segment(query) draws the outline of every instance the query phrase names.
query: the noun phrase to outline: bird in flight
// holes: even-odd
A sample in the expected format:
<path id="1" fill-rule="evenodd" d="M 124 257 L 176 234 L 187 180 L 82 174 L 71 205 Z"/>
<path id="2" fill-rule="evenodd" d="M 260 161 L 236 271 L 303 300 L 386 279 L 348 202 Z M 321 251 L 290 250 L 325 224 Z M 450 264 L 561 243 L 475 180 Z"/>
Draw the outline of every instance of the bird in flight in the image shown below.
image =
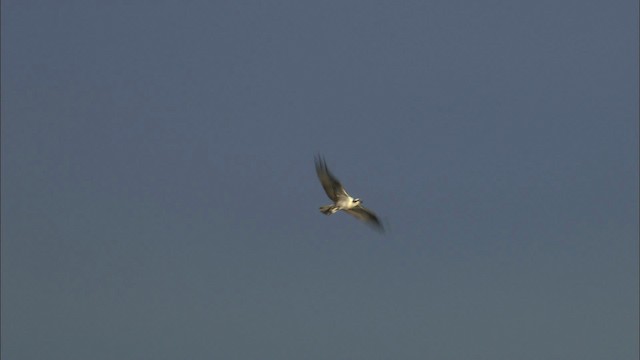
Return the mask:
<path id="1" fill-rule="evenodd" d="M 317 156 L 315 160 L 315 164 L 317 175 L 323 188 L 327 195 L 335 204 L 320 207 L 320 211 L 326 215 L 330 215 L 340 210 L 342 210 L 371 225 L 379 231 L 385 231 L 378 217 L 371 211 L 363 206 L 361 200 L 357 198 L 352 198 L 346 191 L 338 179 L 332 175 L 322 157 Z"/>

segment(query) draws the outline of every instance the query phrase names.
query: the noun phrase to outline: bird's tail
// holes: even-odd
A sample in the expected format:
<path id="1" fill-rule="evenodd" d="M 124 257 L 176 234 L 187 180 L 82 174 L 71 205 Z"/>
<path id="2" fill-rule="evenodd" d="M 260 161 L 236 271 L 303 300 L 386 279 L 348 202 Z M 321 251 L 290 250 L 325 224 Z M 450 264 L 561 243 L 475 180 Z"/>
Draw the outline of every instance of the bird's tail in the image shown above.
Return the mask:
<path id="1" fill-rule="evenodd" d="M 324 214 L 326 215 L 330 215 L 334 213 L 338 210 L 336 206 L 332 205 L 326 205 L 328 206 L 324 206 L 320 207 L 320 211 Z"/>

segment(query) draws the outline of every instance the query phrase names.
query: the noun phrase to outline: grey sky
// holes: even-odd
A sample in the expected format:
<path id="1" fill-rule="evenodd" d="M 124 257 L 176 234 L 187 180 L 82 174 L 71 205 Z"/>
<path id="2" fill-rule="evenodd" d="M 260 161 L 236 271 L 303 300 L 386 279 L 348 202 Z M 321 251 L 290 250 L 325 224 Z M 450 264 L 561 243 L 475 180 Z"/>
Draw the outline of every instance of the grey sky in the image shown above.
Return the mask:
<path id="1" fill-rule="evenodd" d="M 429 1 L 184 1 L 2 1 L 2 359 L 638 359 L 638 1 Z M 382 236 L 344 213 L 325 218 L 317 209 L 328 202 L 314 172 L 313 155 L 323 153 L 332 172 L 386 222 L 389 231 Z"/>

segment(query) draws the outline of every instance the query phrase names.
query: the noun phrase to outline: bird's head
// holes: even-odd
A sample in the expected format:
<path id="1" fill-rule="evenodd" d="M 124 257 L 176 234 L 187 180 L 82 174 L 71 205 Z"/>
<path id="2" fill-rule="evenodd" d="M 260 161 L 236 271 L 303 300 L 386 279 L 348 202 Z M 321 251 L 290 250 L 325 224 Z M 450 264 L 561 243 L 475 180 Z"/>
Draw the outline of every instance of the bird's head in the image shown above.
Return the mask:
<path id="1" fill-rule="evenodd" d="M 363 202 L 358 198 L 354 198 L 356 199 L 353 199 L 353 203 L 355 204 L 359 204 Z"/>

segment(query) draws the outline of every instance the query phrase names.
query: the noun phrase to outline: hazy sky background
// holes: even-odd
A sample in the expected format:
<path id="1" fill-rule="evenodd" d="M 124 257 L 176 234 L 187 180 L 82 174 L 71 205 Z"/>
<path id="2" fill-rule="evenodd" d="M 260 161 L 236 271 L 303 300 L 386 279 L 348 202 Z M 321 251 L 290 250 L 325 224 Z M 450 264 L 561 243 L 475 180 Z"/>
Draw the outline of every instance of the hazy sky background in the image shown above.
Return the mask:
<path id="1" fill-rule="evenodd" d="M 623 1 L 237 1 L 8 1 L 2 2 L 2 359 L 25 359 L 638 359 L 638 1 Z M 316 177 L 312 158 L 319 152 L 347 189 L 380 215 L 389 228 L 383 236 L 344 213 L 325 218 L 317 208 L 329 202 Z"/>

